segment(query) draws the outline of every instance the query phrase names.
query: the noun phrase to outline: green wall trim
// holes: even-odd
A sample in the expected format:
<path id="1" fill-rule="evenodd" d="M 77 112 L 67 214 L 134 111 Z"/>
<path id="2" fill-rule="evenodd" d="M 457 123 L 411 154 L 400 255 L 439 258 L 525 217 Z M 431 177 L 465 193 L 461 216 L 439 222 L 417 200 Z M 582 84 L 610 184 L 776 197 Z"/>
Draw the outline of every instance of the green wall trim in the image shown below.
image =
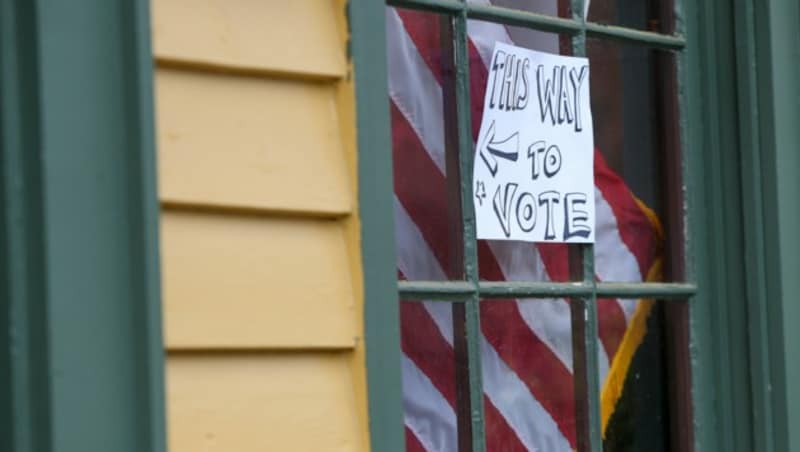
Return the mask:
<path id="1" fill-rule="evenodd" d="M 351 36 L 350 51 L 353 62 L 356 100 L 359 192 L 359 212 L 361 223 L 362 258 L 364 273 L 365 337 L 367 368 L 368 404 L 371 445 L 373 451 L 404 451 L 401 372 L 400 332 L 394 242 L 394 221 L 390 123 L 387 90 L 385 7 L 382 1 L 368 0 L 351 0 L 348 5 Z"/>
<path id="2" fill-rule="evenodd" d="M 771 408 L 772 432 L 774 439 L 774 451 L 800 451 L 800 365 L 800 355 L 796 352 L 800 343 L 800 305 L 796 302 L 800 289 L 800 240 L 795 236 L 800 227 L 800 177 L 800 65 L 800 4 L 791 0 L 767 0 L 752 2 L 755 21 L 755 91 L 757 95 L 757 150 L 761 165 L 762 218 L 764 231 L 764 254 L 765 296 L 762 306 L 766 313 L 767 330 L 761 334 L 768 346 L 769 385 L 761 396 L 767 409 Z"/>
<path id="3" fill-rule="evenodd" d="M 800 358 L 793 347 L 800 343 L 800 306 L 794 301 L 800 291 L 800 242 L 793 236 L 800 227 L 800 180 L 796 176 L 800 171 L 800 65 L 800 6 L 793 0 L 717 0 L 713 2 L 687 2 L 688 50 L 684 70 L 688 80 L 686 122 L 688 175 L 689 213 L 693 242 L 690 249 L 695 265 L 699 294 L 692 306 L 693 376 L 697 450 L 800 452 L 800 431 L 792 427 L 800 424 Z"/>
<path id="4" fill-rule="evenodd" d="M 156 192 L 152 78 L 147 2 L 88 0 L 71 2 L 0 0 L 0 44 L 3 50 L 0 119 L 2 139 L 3 233 L 2 294 L 6 315 L 1 344 L 11 370 L 8 375 L 11 405 L 2 409 L 14 422 L 4 422 L 12 451 L 38 452 L 101 451 L 159 452 L 165 450 L 165 432 L 158 246 L 158 207 Z"/>
<path id="5" fill-rule="evenodd" d="M 44 297 L 46 281 L 42 272 L 45 256 L 42 235 L 43 226 L 41 168 L 38 155 L 27 151 L 39 148 L 39 105 L 36 81 L 38 77 L 35 46 L 37 41 L 33 3 L 2 0 L 0 4 L 0 170 L 1 220 L 0 285 L 0 301 L 2 320 L 0 343 L 3 374 L 0 379 L 3 403 L 0 407 L 0 434 L 3 450 L 19 452 L 51 451 L 51 412 L 49 386 L 49 348 L 47 344 L 47 312 Z"/>

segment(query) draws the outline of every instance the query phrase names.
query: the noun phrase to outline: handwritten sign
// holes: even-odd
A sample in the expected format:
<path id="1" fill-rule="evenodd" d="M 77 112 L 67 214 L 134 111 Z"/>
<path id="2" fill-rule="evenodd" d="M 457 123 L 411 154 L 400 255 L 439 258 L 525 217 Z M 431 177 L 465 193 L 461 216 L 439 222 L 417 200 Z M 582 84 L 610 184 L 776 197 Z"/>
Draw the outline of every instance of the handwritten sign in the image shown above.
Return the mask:
<path id="1" fill-rule="evenodd" d="M 473 188 L 478 238 L 540 242 L 565 242 L 594 243 L 595 215 L 593 168 L 593 135 L 589 91 L 589 66 L 588 59 L 554 55 L 498 43 L 494 49 L 487 84 L 483 116 L 474 161 Z"/>

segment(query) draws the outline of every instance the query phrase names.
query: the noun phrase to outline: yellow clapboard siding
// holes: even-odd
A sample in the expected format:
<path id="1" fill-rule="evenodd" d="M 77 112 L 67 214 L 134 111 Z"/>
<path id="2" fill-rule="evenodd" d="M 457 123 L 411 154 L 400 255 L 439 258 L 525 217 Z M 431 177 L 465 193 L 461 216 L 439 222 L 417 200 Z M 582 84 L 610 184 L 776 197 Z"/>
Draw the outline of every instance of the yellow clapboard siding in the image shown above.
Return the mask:
<path id="1" fill-rule="evenodd" d="M 357 334 L 355 303 L 343 227 L 338 221 L 320 219 L 272 218 L 166 210 L 162 214 L 162 265 L 166 342 L 168 348 L 224 349 L 233 348 L 353 348 Z"/>
<path id="2" fill-rule="evenodd" d="M 336 93 L 334 84 L 313 83 L 161 69 L 157 71 L 157 100 L 160 198 L 167 202 L 245 208 L 306 212 L 339 215 L 349 213 L 352 208 L 352 197 L 335 108 Z"/>
<path id="3" fill-rule="evenodd" d="M 360 426 L 357 419 L 348 355 L 335 353 L 323 353 L 287 354 L 239 354 L 229 355 L 205 354 L 171 355 L 167 361 L 169 450 L 179 452 L 260 452 L 264 451 L 321 452 L 330 451 L 343 452 L 361 450 Z"/>
<path id="4" fill-rule="evenodd" d="M 344 10 L 337 7 L 336 3 L 329 0 L 154 0 L 152 8 L 153 37 L 155 54 L 160 59 L 249 70 L 261 70 L 329 77 L 342 77 L 345 73 L 345 60 L 343 39 L 337 25 L 338 15 L 344 15 Z"/>

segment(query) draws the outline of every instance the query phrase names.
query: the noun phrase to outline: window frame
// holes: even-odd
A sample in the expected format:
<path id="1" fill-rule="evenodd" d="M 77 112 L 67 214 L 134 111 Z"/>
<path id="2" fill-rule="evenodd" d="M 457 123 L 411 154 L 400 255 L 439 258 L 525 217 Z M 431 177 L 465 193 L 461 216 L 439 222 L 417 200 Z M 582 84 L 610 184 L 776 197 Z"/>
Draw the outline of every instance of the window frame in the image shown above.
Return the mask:
<path id="1" fill-rule="evenodd" d="M 677 58 L 680 104 L 680 138 L 685 157 L 680 168 L 684 182 L 685 236 L 686 294 L 698 290 L 688 307 L 689 342 L 685 344 L 691 357 L 690 401 L 693 428 L 690 447 L 695 450 L 800 450 L 786 419 L 798 420 L 798 380 L 787 378 L 800 372 L 800 360 L 787 354 L 789 339 L 800 334 L 789 330 L 785 314 L 800 315 L 783 294 L 798 290 L 797 278 L 789 278 L 787 263 L 797 262 L 779 251 L 787 245 L 787 226 L 799 227 L 798 209 L 776 210 L 776 201 L 798 195 L 796 185 L 778 163 L 781 159 L 798 162 L 785 146 L 800 141 L 786 118 L 800 120 L 800 112 L 777 94 L 776 82 L 793 94 L 800 92 L 781 71 L 790 65 L 776 63 L 777 58 L 790 56 L 797 37 L 791 21 L 800 17 L 797 5 L 779 0 L 717 0 L 710 2 L 676 1 L 676 25 L 687 49 Z M 357 106 L 362 240 L 365 269 L 382 278 L 371 282 L 365 273 L 366 334 L 370 428 L 373 450 L 401 450 L 403 429 L 398 316 L 398 286 L 392 286 L 396 273 L 391 238 L 391 145 L 385 84 L 386 80 L 384 2 L 351 0 L 349 4 Z M 563 19 L 509 12 L 504 18 L 517 26 L 529 20 L 550 31 L 560 31 Z M 403 283 L 400 288 L 404 297 L 432 295 L 434 287 L 421 283 Z M 624 40 L 632 37 L 618 28 L 590 25 L 584 31 Z M 457 1 L 413 0 L 418 6 L 455 9 L 463 8 Z M 458 290 L 465 294 L 476 289 L 468 283 L 448 282 L 447 296 Z M 750 223 L 743 222 L 743 212 L 754 209 L 765 214 Z M 788 116 L 772 125 L 769 120 L 777 109 Z M 487 18 L 481 7 L 471 7 L 475 18 Z M 521 295 L 540 288 L 523 287 L 513 290 Z M 735 77 L 721 68 L 735 67 Z M 675 45 L 658 38 L 656 44 Z M 768 303 L 768 295 L 781 301 Z"/>

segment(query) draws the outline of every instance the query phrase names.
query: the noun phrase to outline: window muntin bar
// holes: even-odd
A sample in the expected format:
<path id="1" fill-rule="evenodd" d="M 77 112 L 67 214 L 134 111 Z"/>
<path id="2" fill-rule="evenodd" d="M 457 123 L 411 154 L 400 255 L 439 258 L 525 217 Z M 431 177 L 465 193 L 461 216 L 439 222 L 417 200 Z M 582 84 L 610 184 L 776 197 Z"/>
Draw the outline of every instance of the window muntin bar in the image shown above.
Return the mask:
<path id="1" fill-rule="evenodd" d="M 573 298 L 570 304 L 572 327 L 573 367 L 575 402 L 576 440 L 577 451 L 585 452 L 602 452 L 602 428 L 600 414 L 600 387 L 598 353 L 598 335 L 595 275 L 595 263 L 594 244 L 582 244 L 570 247 L 569 265 L 572 276 L 581 278 L 584 283 L 592 286 L 592 292 L 586 296 Z M 583 15 L 586 0 L 571 0 L 570 5 L 573 19 L 581 25 L 580 31 L 572 37 L 572 50 L 574 56 L 586 57 L 586 23 Z"/>
<path id="2" fill-rule="evenodd" d="M 452 281 L 443 282 L 437 281 L 398 281 L 398 290 L 403 298 L 420 298 L 437 300 L 466 299 L 477 293 L 484 304 L 495 298 L 539 298 L 588 296 L 594 291 L 598 297 L 631 299 L 636 298 L 656 298 L 666 300 L 684 301 L 697 293 L 697 285 L 690 283 L 643 283 L 585 282 L 556 283 L 542 282 L 480 282 L 477 287 L 472 282 Z"/>
<path id="3" fill-rule="evenodd" d="M 680 50 L 686 47 L 686 39 L 680 34 L 670 35 L 609 25 L 588 22 L 584 24 L 580 20 L 562 18 L 490 5 L 471 4 L 450 0 L 387 0 L 388 5 L 446 14 L 460 14 L 464 12 L 469 19 L 476 19 L 494 22 L 506 25 L 521 26 L 542 31 L 550 32 L 576 34 L 584 32 L 590 36 L 623 41 L 635 44 L 664 49 Z"/>
<path id="4" fill-rule="evenodd" d="M 588 36 L 623 41 L 633 44 L 644 45 L 655 48 L 669 49 L 674 50 L 682 50 L 686 45 L 686 39 L 681 35 L 668 35 L 640 30 L 636 30 L 617 26 L 586 22 L 586 31 Z"/>
<path id="5" fill-rule="evenodd" d="M 591 0 L 588 7 L 587 21 L 598 24 L 604 24 L 632 29 L 664 33 L 674 28 L 673 15 L 669 10 L 672 6 L 672 0 L 650 0 L 646 1 L 634 0 Z"/>
<path id="6" fill-rule="evenodd" d="M 470 88 L 469 75 L 469 59 L 467 17 L 466 10 L 462 11 L 453 17 L 453 33 L 457 116 L 458 154 L 463 247 L 463 272 L 466 280 L 475 284 L 478 280 L 478 264 L 476 230 L 472 192 L 473 148 Z M 480 344 L 481 336 L 479 299 L 477 293 L 473 293 L 464 305 L 464 310 L 467 344 L 470 410 L 471 450 L 475 452 L 485 452 L 485 425 Z"/>

